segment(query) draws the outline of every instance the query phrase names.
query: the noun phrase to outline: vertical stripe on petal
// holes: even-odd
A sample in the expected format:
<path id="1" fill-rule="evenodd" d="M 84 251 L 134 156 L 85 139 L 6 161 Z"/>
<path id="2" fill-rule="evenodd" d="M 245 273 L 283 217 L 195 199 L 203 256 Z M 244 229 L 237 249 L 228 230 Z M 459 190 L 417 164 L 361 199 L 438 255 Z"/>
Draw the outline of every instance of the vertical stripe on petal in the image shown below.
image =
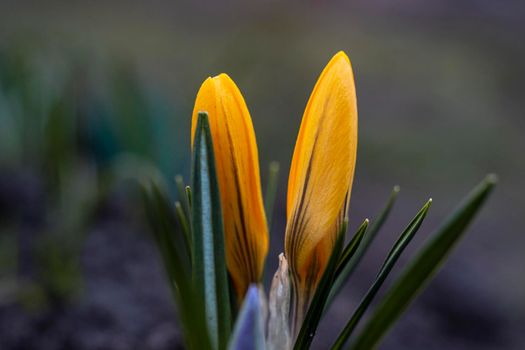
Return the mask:
<path id="1" fill-rule="evenodd" d="M 294 152 L 289 176 L 287 200 L 287 224 L 285 242 L 285 250 L 293 276 L 296 300 L 299 317 L 307 306 L 328 261 L 348 206 L 355 167 L 357 144 L 357 107 L 353 73 L 349 59 L 343 52 L 339 52 L 331 60 L 321 74 L 313 90 L 304 113 Z"/>

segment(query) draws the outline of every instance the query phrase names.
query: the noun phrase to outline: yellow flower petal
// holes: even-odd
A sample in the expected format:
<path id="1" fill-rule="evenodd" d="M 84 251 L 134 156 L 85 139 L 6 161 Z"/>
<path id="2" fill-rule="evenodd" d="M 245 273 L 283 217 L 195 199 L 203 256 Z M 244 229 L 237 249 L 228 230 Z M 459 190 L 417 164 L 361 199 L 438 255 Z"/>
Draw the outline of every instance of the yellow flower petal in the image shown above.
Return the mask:
<path id="1" fill-rule="evenodd" d="M 285 250 L 294 280 L 294 286 L 299 309 L 295 311 L 301 315 L 309 303 L 330 256 L 348 206 L 355 167 L 357 143 L 357 107 L 353 74 L 351 64 L 345 53 L 339 52 L 331 60 L 321 74 L 310 97 L 304 113 L 293 156 L 288 183 L 287 208 L 287 224 L 285 242 Z"/>
<path id="2" fill-rule="evenodd" d="M 230 77 L 224 74 L 205 80 L 198 92 L 193 112 L 192 125 L 192 145 L 199 111 L 204 111 L 208 113 L 213 144 L 223 217 L 227 266 L 233 281 L 238 296 L 242 300 L 249 284 L 260 281 L 268 248 L 268 231 L 261 191 L 259 169 L 258 153 L 254 131 L 249 112 L 240 91 Z"/>

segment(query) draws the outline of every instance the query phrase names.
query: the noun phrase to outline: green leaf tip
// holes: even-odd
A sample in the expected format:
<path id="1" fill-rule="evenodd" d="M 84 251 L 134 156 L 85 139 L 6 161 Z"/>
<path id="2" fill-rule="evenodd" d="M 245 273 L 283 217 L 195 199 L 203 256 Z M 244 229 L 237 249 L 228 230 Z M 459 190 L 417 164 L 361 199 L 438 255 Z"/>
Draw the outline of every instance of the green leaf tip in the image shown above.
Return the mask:
<path id="1" fill-rule="evenodd" d="M 206 111 L 199 111 L 198 114 L 198 119 L 206 119 L 207 121 L 208 117 L 208 112 Z"/>
<path id="2" fill-rule="evenodd" d="M 493 185 L 497 184 L 499 181 L 499 177 L 496 175 L 498 174 L 490 173 L 485 177 L 485 180 L 488 184 Z"/>
<path id="3" fill-rule="evenodd" d="M 190 186 L 186 186 L 185 189 L 186 196 L 187 198 L 188 204 L 191 210 L 192 200 L 192 195 L 191 188 Z"/>
<path id="4" fill-rule="evenodd" d="M 175 208 L 181 212 L 182 216 L 180 219 L 186 222 L 182 224 L 186 226 L 185 231 L 187 228 L 187 233 L 188 237 L 191 237 L 191 226 L 188 224 L 191 220 L 191 207 L 190 200 L 187 195 L 186 187 L 184 183 L 183 177 L 180 175 L 176 175 L 174 178 L 178 194 L 179 200 L 179 205 L 180 209 Z"/>

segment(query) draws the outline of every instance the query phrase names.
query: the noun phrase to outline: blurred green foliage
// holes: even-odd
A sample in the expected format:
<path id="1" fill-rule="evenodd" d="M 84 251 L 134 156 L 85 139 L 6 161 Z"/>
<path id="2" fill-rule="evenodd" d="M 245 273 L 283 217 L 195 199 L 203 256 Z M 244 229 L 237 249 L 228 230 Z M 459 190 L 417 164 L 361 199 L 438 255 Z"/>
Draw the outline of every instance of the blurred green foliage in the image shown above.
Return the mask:
<path id="1" fill-rule="evenodd" d="M 5 184 L 17 183 L 11 196 L 2 204 L 10 214 L 0 219 L 0 272 L 2 279 L 1 293 L 20 300 L 25 306 L 44 307 L 50 302 L 63 303 L 76 297 L 82 288 L 81 260 L 83 244 L 88 229 L 93 226 L 97 207 L 115 184 L 128 177 L 140 176 L 140 172 L 171 175 L 177 165 L 173 155 L 175 146 L 173 138 L 169 137 L 171 108 L 160 97 L 147 89 L 132 66 L 121 62 L 108 62 L 96 66 L 69 53 L 48 52 L 42 47 L 17 43 L 0 50 L 0 173 Z M 36 192 L 30 195 L 38 200 L 34 223 L 27 219 L 26 213 L 33 209 L 21 207 L 10 201 L 17 201 L 24 191 Z M 24 181 L 15 181 L 22 174 L 29 174 L 37 185 L 29 188 Z M 158 164 L 161 170 L 153 169 L 148 163 Z"/>

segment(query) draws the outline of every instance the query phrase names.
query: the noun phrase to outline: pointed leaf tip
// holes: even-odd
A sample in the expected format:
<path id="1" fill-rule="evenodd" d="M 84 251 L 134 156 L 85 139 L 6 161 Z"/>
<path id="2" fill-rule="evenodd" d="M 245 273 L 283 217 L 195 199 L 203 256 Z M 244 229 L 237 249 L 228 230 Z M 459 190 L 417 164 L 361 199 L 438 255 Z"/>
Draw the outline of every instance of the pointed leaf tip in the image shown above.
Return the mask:
<path id="1" fill-rule="evenodd" d="M 499 178 L 497 174 L 491 173 L 485 177 L 485 181 L 489 184 L 493 185 L 497 183 L 499 180 Z"/>

